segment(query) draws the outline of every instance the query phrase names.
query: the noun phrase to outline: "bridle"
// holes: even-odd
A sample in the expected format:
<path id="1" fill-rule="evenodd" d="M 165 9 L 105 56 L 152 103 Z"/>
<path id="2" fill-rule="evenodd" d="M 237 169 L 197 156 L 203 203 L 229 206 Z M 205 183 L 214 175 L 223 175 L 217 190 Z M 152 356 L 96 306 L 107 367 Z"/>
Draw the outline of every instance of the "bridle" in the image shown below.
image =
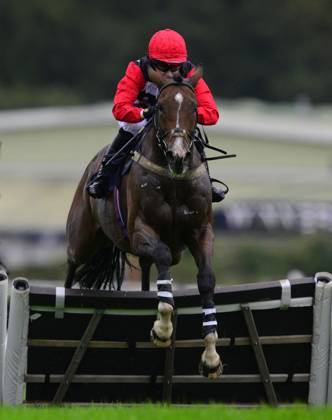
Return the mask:
<path id="1" fill-rule="evenodd" d="M 195 131 L 197 123 L 197 115 L 195 125 L 192 131 L 188 133 L 188 130 L 177 127 L 163 132 L 160 127 L 158 121 L 158 112 L 160 109 L 158 106 L 158 101 L 161 93 L 166 89 L 171 86 L 184 86 L 188 88 L 195 93 L 193 86 L 188 83 L 184 81 L 180 82 L 175 81 L 171 81 L 161 87 L 157 98 L 157 102 L 153 118 L 153 124 L 155 129 L 157 142 L 158 145 L 166 157 L 167 155 L 168 148 L 167 144 L 165 140 L 167 137 L 171 138 L 175 136 L 180 137 L 187 139 L 188 145 L 187 149 L 189 153 L 192 148 L 195 136 Z"/>

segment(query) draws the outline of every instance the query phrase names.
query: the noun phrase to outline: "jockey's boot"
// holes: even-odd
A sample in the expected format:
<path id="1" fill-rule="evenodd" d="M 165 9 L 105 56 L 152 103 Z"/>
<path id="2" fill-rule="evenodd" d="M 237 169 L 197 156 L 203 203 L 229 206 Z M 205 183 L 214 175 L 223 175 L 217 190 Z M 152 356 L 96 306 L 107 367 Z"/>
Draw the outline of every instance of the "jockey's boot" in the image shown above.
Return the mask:
<path id="1" fill-rule="evenodd" d="M 211 178 L 210 177 L 212 192 L 212 202 L 218 202 L 222 201 L 225 197 L 226 192 L 224 190 L 213 185 Z"/>
<path id="2" fill-rule="evenodd" d="M 102 161 L 101 166 L 97 173 L 92 176 L 86 188 L 89 195 L 94 198 L 102 198 L 106 196 L 108 188 L 108 178 L 112 171 L 117 165 L 110 161 L 111 158 L 131 139 L 133 135 L 127 131 L 126 131 L 121 128 L 113 141 L 108 151 L 104 156 Z"/>
<path id="3" fill-rule="evenodd" d="M 210 177 L 210 172 L 204 149 L 204 140 L 195 142 L 196 147 L 201 156 L 202 162 L 205 162 L 206 167 L 209 177 L 211 183 L 212 195 L 212 202 L 219 202 L 223 200 L 228 190 L 224 190 L 213 185 L 213 182 L 221 182 L 217 180 Z"/>

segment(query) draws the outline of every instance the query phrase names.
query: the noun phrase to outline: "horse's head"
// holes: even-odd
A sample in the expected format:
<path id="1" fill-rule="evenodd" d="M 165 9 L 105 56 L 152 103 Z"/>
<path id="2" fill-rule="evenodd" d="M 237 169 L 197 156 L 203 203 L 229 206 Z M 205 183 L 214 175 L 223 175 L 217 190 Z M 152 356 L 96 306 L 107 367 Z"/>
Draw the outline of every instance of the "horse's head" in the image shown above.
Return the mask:
<path id="1" fill-rule="evenodd" d="M 179 76 L 170 79 L 160 73 L 150 69 L 149 74 L 150 80 L 159 86 L 160 91 L 157 102 L 154 118 L 154 122 L 158 144 L 165 156 L 170 170 L 177 175 L 183 174 L 189 167 L 192 151 L 194 134 L 197 121 L 197 103 L 194 88 L 202 75 L 202 68 L 199 66 L 193 76 L 184 80 Z"/>

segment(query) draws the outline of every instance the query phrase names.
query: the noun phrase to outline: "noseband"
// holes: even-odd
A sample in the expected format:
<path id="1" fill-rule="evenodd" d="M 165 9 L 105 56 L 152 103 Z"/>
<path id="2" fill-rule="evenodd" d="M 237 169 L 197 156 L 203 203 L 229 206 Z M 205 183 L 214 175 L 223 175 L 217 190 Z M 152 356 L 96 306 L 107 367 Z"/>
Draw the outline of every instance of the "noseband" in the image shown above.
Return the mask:
<path id="1" fill-rule="evenodd" d="M 188 145 L 188 152 L 192 149 L 194 138 L 195 130 L 197 123 L 197 119 L 194 129 L 190 133 L 187 129 L 182 129 L 178 127 L 162 132 L 158 123 L 157 115 L 158 111 L 158 101 L 161 93 L 167 88 L 174 85 L 179 86 L 184 86 L 188 88 L 193 92 L 195 92 L 193 87 L 189 83 L 172 81 L 162 86 L 159 92 L 157 99 L 156 111 L 154 114 L 153 122 L 156 133 L 157 144 L 163 152 L 165 156 L 168 150 L 167 144 L 165 140 L 168 136 L 171 138 L 175 136 L 178 137 L 182 137 L 185 139 L 189 140 Z"/>

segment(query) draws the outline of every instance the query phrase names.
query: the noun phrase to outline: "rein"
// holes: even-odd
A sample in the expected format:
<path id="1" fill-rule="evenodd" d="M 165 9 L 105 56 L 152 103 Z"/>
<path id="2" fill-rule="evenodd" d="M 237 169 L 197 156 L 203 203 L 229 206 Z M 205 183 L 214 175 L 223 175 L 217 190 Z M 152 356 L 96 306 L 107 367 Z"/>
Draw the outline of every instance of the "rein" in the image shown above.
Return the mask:
<path id="1" fill-rule="evenodd" d="M 175 86 L 173 85 L 180 86 L 184 86 L 188 87 L 191 91 L 195 93 L 194 87 L 190 84 L 185 81 L 183 81 L 179 82 L 174 80 L 165 84 L 160 88 L 158 97 L 157 98 L 157 102 L 158 100 L 160 95 L 163 90 L 170 86 Z"/>
<path id="2" fill-rule="evenodd" d="M 228 154 L 228 152 L 220 148 L 213 146 L 210 145 L 209 142 L 207 135 L 203 127 L 202 128 L 202 133 L 200 129 L 200 128 L 196 126 L 196 129 L 197 133 L 195 136 L 195 141 L 197 141 L 202 143 L 204 148 L 206 148 L 219 152 L 220 156 L 208 157 L 210 158 L 204 157 L 204 161 L 217 160 L 236 157 L 238 156 L 235 154 Z M 202 134 L 203 131 L 203 136 Z"/>

